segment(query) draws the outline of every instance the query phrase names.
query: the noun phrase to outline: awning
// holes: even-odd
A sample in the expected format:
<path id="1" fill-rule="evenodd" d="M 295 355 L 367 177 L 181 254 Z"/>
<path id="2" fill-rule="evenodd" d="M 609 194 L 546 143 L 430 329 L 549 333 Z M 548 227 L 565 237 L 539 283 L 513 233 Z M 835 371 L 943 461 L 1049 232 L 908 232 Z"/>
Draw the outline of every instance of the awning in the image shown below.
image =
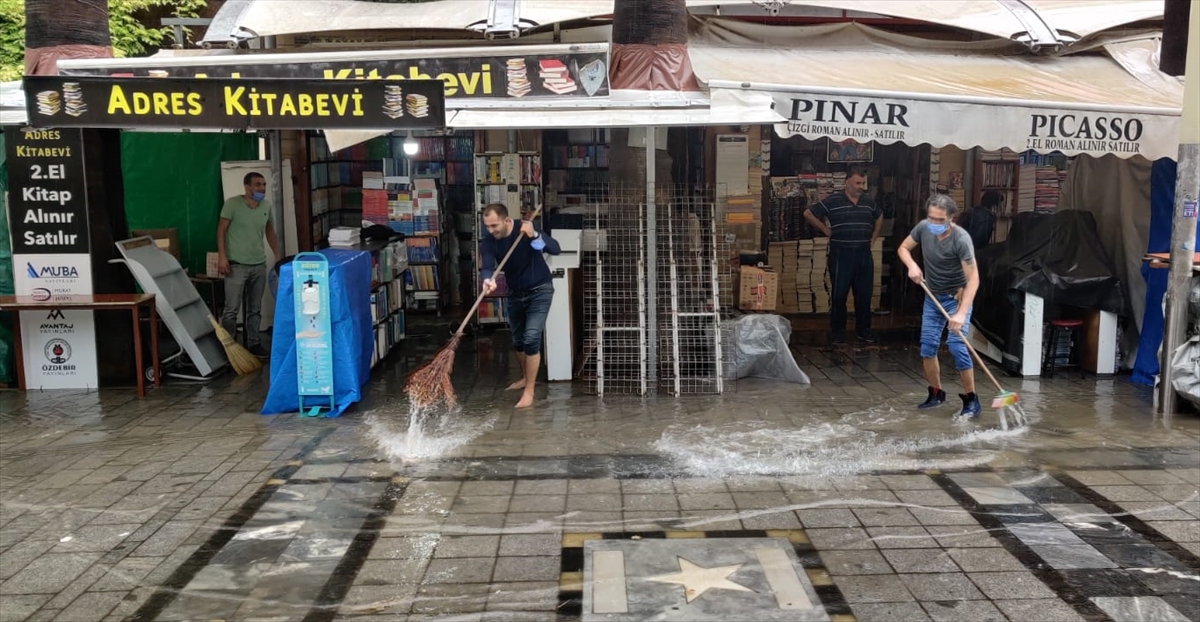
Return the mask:
<path id="1" fill-rule="evenodd" d="M 260 37 L 264 36 L 376 30 L 464 30 L 487 23 L 492 3 L 486 0 L 440 0 L 432 2 L 403 3 L 368 2 L 360 0 L 332 0 L 281 2 L 277 0 L 252 0 L 244 5 L 230 5 L 230 11 L 239 13 L 228 26 L 232 32 L 213 33 L 217 38 L 247 32 Z M 606 15 L 612 12 L 613 0 L 524 0 L 518 4 L 516 16 L 520 23 L 529 26 L 542 26 Z"/>
<path id="2" fill-rule="evenodd" d="M 770 94 L 751 91 L 722 90 L 713 92 L 709 98 L 696 100 L 689 105 L 650 107 L 642 105 L 631 105 L 619 100 L 597 102 L 601 107 L 580 108 L 548 103 L 541 107 L 515 108 L 463 109 L 454 111 L 447 121 L 447 127 L 456 130 L 491 129 L 537 129 L 659 127 L 684 126 L 775 124 L 785 120 L 774 108 L 774 99 Z M 324 131 L 327 145 L 331 152 L 383 135 L 388 132 L 362 131 Z"/>
<path id="3" fill-rule="evenodd" d="M 1059 44 L 1068 46 L 1075 41 L 1121 26 L 1141 21 L 1161 19 L 1164 13 L 1163 0 L 1025 0 L 1021 2 L 1007 2 L 999 0 L 974 0 L 967 2 L 932 2 L 928 0 L 806 0 L 778 6 L 779 16 L 834 17 L 890 17 L 931 23 L 1018 41 L 1032 46 L 1053 48 Z M 759 0 L 688 0 L 687 5 L 692 15 L 752 15 L 765 16 L 765 3 Z"/>
<path id="4" fill-rule="evenodd" d="M 1002 42 L 943 42 L 898 35 L 854 23 L 806 27 L 781 27 L 720 20 L 697 21 L 688 45 L 694 71 L 714 93 L 727 89 L 770 93 L 787 122 L 776 125 L 778 135 L 940 146 L 1095 155 L 1176 157 L 1183 90 L 1182 81 L 1158 73 L 1137 50 L 1147 42 L 1113 43 L 1121 64 L 1108 55 L 1113 52 L 1050 57 L 1032 56 Z M 1143 65 L 1135 75 L 1121 65 Z"/>

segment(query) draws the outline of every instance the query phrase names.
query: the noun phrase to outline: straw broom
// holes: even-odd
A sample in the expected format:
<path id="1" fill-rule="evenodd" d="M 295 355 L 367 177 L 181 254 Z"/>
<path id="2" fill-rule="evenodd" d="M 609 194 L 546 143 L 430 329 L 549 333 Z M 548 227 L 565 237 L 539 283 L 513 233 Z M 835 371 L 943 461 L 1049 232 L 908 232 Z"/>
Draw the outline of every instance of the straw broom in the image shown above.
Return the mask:
<path id="1" fill-rule="evenodd" d="M 991 407 L 997 410 L 1001 427 L 1004 431 L 1009 429 L 1009 416 L 1011 416 L 1015 426 L 1024 426 L 1028 424 L 1028 418 L 1025 412 L 1018 402 L 1019 398 L 1016 393 L 1004 390 L 973 346 L 959 329 L 958 335 L 988 377 L 1000 393 L 992 400 Z M 951 319 L 949 314 L 932 293 L 922 278 L 920 285 L 947 321 Z"/>
<path id="2" fill-rule="evenodd" d="M 251 373 L 261 368 L 262 364 L 258 359 L 239 343 L 217 322 L 213 316 L 209 314 L 208 318 L 214 330 L 224 349 L 230 364 L 238 375 L 243 375 Z"/>
<path id="3" fill-rule="evenodd" d="M 450 376 L 453 369 L 456 349 L 467 325 L 484 298 L 485 294 L 482 290 L 449 342 L 424 366 L 418 369 L 410 376 L 405 388 L 411 402 L 420 408 L 427 408 L 437 403 L 443 403 L 449 408 L 453 408 L 457 402 Z M 495 268 L 494 273 L 500 272 L 521 240 L 519 236 Z M 539 204 L 528 221 L 534 221 L 543 207 Z"/>

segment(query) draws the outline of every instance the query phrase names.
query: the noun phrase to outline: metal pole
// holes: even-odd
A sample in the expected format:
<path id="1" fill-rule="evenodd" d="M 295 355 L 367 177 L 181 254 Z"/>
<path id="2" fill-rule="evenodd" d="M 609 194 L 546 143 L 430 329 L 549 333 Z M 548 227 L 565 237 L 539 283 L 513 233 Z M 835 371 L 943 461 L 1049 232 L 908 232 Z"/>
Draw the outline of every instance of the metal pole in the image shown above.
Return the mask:
<path id="1" fill-rule="evenodd" d="M 646 273 L 647 287 L 648 343 L 647 354 L 650 372 L 649 376 L 650 384 L 657 389 L 658 369 L 657 344 L 657 283 L 658 272 L 657 259 L 656 178 L 656 126 L 645 127 L 646 205 L 647 268 Z"/>
<path id="2" fill-rule="evenodd" d="M 1173 375 L 1170 365 L 1175 349 L 1183 343 L 1187 328 L 1188 300 L 1196 238 L 1197 202 L 1200 197 L 1200 99 L 1200 87 L 1200 40 L 1200 2 L 1191 2 L 1187 51 L 1187 64 L 1184 85 L 1185 98 L 1180 124 L 1181 131 L 1176 181 L 1174 214 L 1171 239 L 1169 278 L 1165 299 L 1166 307 L 1163 338 L 1160 361 L 1158 412 L 1162 414 L 1173 414 L 1176 410 L 1176 393 L 1172 385 Z"/>
<path id="3" fill-rule="evenodd" d="M 284 211 L 283 188 L 283 178 L 281 135 L 279 130 L 270 131 L 269 144 L 271 175 L 271 197 L 273 212 L 274 225 L 281 253 L 287 256 L 287 250 L 286 240 L 287 230 Z"/>

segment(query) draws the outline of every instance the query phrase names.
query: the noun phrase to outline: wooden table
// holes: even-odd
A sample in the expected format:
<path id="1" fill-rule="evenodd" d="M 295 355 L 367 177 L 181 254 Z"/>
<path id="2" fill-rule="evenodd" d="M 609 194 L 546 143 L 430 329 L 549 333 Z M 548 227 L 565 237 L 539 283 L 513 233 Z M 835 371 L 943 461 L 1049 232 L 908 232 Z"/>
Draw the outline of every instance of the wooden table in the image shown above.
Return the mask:
<path id="1" fill-rule="evenodd" d="M 161 379 L 158 343 L 157 313 L 154 294 L 100 294 L 94 295 L 61 296 L 48 300 L 38 300 L 30 296 L 0 295 L 0 310 L 13 312 L 13 328 L 19 390 L 24 391 L 26 387 L 25 371 L 22 348 L 22 335 L 20 325 L 20 311 L 81 310 L 130 310 L 132 314 L 137 384 L 139 397 L 145 397 L 145 384 L 141 333 L 139 325 L 140 311 L 143 306 L 148 307 L 151 330 L 151 345 L 155 387 L 161 386 Z"/>

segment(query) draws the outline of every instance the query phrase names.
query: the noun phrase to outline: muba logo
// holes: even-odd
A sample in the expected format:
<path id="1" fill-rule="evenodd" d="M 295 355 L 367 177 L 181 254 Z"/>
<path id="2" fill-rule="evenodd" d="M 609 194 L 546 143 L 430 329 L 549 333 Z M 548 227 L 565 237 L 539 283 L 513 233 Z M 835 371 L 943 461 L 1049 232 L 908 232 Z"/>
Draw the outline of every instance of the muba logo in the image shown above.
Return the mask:
<path id="1" fill-rule="evenodd" d="M 31 278 L 35 279 L 48 278 L 79 278 L 78 268 L 74 266 L 65 265 L 55 266 L 42 266 L 36 269 L 32 264 L 27 262 L 27 275 Z"/>

